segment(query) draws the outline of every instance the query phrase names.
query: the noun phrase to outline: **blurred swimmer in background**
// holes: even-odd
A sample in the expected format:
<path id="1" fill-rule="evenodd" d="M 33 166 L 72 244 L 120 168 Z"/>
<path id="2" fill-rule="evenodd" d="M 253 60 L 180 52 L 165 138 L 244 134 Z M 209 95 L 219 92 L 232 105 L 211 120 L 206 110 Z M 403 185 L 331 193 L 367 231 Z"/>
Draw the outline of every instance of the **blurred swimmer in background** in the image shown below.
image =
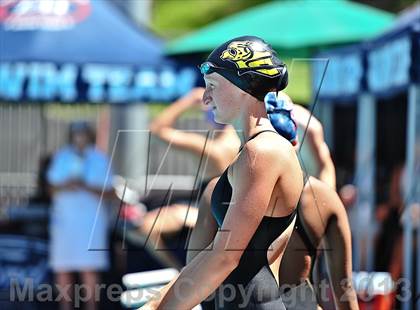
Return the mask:
<path id="1" fill-rule="evenodd" d="M 220 176 L 236 155 L 240 146 L 240 140 L 232 125 L 220 125 L 215 122 L 212 110 L 203 104 L 204 88 L 197 87 L 191 90 L 188 94 L 171 104 L 154 119 L 150 125 L 150 129 L 152 134 L 176 148 L 189 151 L 199 157 L 203 156 L 206 164 L 202 183 L 199 187 L 198 196 L 207 185 L 209 181 L 215 177 Z M 198 209 L 194 203 L 187 204 L 175 203 L 148 212 L 143 219 L 139 229 L 142 234 L 149 236 L 149 240 L 158 250 L 153 252 L 164 265 L 179 269 L 183 266 L 166 248 L 163 240 L 165 236 L 178 232 L 184 228 L 191 228 L 195 225 L 198 214 Z M 180 130 L 175 128 L 175 121 L 186 112 L 200 107 L 205 114 L 209 129 L 208 135 L 195 132 Z"/>

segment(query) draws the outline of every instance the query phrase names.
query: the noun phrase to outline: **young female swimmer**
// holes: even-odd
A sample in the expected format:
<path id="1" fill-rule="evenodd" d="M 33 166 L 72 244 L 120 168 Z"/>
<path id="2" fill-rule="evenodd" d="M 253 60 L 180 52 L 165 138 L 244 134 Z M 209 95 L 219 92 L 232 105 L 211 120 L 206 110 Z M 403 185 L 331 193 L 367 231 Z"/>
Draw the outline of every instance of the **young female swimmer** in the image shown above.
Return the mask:
<path id="1" fill-rule="evenodd" d="M 336 308 L 341 309 L 358 309 L 357 298 L 351 282 L 351 236 L 346 212 L 337 194 L 328 182 L 323 182 L 313 177 L 309 177 L 305 185 L 298 207 L 295 228 L 281 261 L 278 277 L 283 301 L 288 310 L 301 309 L 318 309 L 318 298 L 324 295 L 316 296 L 311 276 L 312 268 L 316 259 L 318 250 L 323 250 L 321 239 L 326 247 L 327 262 Z M 299 121 L 300 112 L 285 93 L 281 92 L 277 93 L 267 93 L 264 101 L 269 118 L 272 124 L 280 134 L 295 145 L 297 140 L 296 131 L 296 125 Z M 210 199 L 217 179 L 214 179 L 208 186 L 200 201 L 200 212 L 197 225 L 200 229 L 194 229 L 190 240 L 187 258 L 187 264 L 199 253 L 196 249 L 201 249 L 209 243 L 208 228 L 209 221 L 205 221 L 210 216 Z M 268 258 L 272 268 L 276 270 L 279 262 L 274 251 L 270 251 Z M 214 309 L 215 299 L 201 305 L 206 309 Z M 288 288 L 287 292 L 281 288 Z M 312 136 L 308 136 L 309 141 Z"/>
<path id="2" fill-rule="evenodd" d="M 143 309 L 191 309 L 212 294 L 216 295 L 215 309 L 285 309 L 278 288 L 278 284 L 274 276 L 278 271 L 270 269 L 267 257 L 269 251 L 275 251 L 277 257 L 281 257 L 292 232 L 296 215 L 295 211 L 303 186 L 303 176 L 295 151 L 291 143 L 276 132 L 269 119 L 263 101 L 266 94 L 271 91 L 282 90 L 287 84 L 287 69 L 270 46 L 260 38 L 246 36 L 230 40 L 215 49 L 201 66 L 206 84 L 206 90 L 203 97 L 205 103 L 213 108 L 216 122 L 227 124 L 233 124 L 244 133 L 244 144 L 236 158 L 219 179 L 213 191 L 211 201 L 211 211 L 204 221 L 198 221 L 196 231 L 205 230 L 209 238 L 207 247 L 194 257 L 162 294 L 160 300 L 146 305 Z"/>
<path id="3" fill-rule="evenodd" d="M 317 257 L 317 252 L 325 247 L 327 259 L 327 267 L 329 271 L 335 304 L 338 309 L 358 310 L 357 297 L 352 286 L 351 237 L 347 216 L 344 208 L 336 192 L 330 187 L 329 183 L 325 183 L 313 177 L 309 177 L 305 185 L 297 209 L 297 217 L 294 230 L 281 261 L 278 277 L 283 302 L 288 310 L 309 309 L 318 309 L 318 299 L 326 294 L 322 292 L 317 296 L 312 285 L 312 268 Z M 299 115 L 299 110 L 295 111 L 294 106 L 287 94 L 281 93 L 268 93 L 264 100 L 270 121 L 280 134 L 295 144 L 297 139 L 296 134 L 296 111 Z M 210 205 L 211 195 L 218 179 L 214 179 L 207 187 L 200 201 L 200 210 L 197 227 L 193 231 L 187 255 L 187 264 L 201 251 L 198 251 L 204 247 L 210 242 L 208 232 L 211 227 L 211 222 L 207 220 L 211 216 Z M 277 270 L 279 262 L 276 251 L 270 251 L 268 257 L 272 270 Z M 215 299 L 202 304 L 203 309 L 214 309 Z M 292 105 L 294 117 L 292 119 Z"/>

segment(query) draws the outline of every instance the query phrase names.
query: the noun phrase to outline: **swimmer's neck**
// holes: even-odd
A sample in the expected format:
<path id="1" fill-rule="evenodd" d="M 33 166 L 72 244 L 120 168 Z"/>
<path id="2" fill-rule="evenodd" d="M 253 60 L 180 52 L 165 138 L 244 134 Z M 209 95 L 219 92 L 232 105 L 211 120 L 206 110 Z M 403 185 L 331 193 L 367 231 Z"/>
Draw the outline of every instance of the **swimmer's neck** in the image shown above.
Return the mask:
<path id="1" fill-rule="evenodd" d="M 256 101 L 255 104 L 249 104 L 246 109 L 245 107 L 242 111 L 238 118 L 236 118 L 232 124 L 237 132 L 240 133 L 239 136 L 243 145 L 251 136 L 262 130 L 270 129 L 275 131 L 271 124 L 266 112 L 264 104 L 262 102 Z"/>
<path id="2" fill-rule="evenodd" d="M 234 128 L 238 134 L 239 139 L 240 137 L 241 145 L 243 145 L 245 139 L 244 138 L 244 133 L 242 127 L 242 125 L 239 119 L 235 119 L 233 123 L 231 124 Z"/>

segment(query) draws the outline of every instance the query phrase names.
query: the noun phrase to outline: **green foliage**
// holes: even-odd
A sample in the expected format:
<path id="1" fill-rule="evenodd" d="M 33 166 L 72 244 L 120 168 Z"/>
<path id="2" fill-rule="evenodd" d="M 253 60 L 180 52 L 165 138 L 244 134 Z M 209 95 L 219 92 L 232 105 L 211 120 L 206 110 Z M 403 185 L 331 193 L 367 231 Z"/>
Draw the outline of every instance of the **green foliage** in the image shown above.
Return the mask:
<path id="1" fill-rule="evenodd" d="M 352 0 L 352 1 L 361 3 L 375 7 L 384 10 L 394 13 L 398 13 L 403 10 L 413 5 L 419 1 L 417 0 Z"/>
<path id="2" fill-rule="evenodd" d="M 224 17 L 238 12 L 247 8 L 268 2 L 271 0 L 153 0 L 152 17 L 152 29 L 161 36 L 168 39 L 174 39 Z M 352 1 L 362 3 L 391 12 L 397 13 L 402 10 L 414 4 L 417 0 L 354 0 Z M 284 1 L 282 0 L 272 0 L 275 1 Z"/>
<path id="3" fill-rule="evenodd" d="M 152 11 L 152 29 L 161 36 L 168 39 L 172 39 L 176 38 L 226 16 L 233 14 L 249 7 L 268 2 L 270 0 L 181 0 L 154 0 Z"/>

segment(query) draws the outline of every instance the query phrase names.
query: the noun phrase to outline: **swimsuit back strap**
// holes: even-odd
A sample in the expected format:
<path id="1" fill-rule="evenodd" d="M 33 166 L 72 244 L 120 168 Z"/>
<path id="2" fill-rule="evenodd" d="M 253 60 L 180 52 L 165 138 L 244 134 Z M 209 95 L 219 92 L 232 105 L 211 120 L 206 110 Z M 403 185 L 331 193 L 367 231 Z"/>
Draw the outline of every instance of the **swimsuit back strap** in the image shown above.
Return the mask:
<path id="1" fill-rule="evenodd" d="M 264 130 L 258 132 L 254 134 L 250 137 L 248 139 L 244 144 L 244 145 L 242 145 L 239 151 L 240 152 L 243 148 L 246 143 L 253 139 L 262 133 L 267 132 L 272 132 L 276 134 L 279 134 L 276 131 L 268 129 Z"/>

